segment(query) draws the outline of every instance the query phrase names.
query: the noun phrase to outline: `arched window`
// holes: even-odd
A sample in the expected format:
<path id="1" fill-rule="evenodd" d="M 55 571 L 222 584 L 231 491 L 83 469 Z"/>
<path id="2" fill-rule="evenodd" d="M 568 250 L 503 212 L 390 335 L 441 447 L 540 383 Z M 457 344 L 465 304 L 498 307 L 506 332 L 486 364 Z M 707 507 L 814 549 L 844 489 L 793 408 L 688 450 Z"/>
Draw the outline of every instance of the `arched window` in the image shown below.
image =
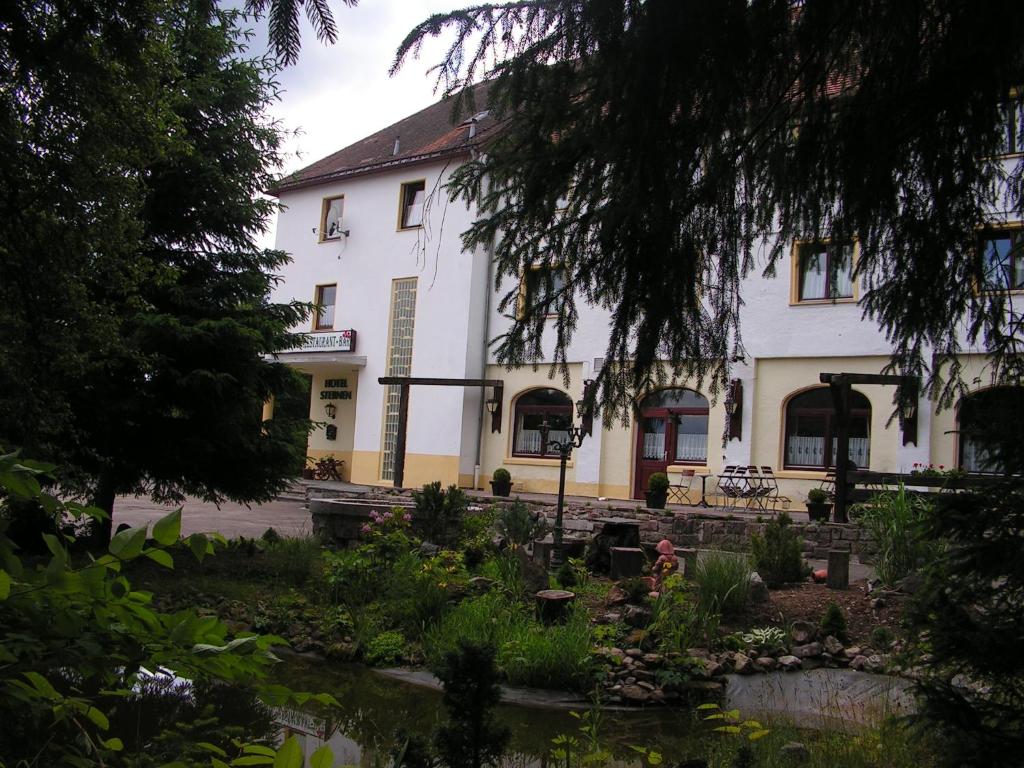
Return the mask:
<path id="1" fill-rule="evenodd" d="M 548 440 L 564 441 L 568 435 L 568 429 L 572 422 L 573 404 L 568 395 L 558 390 L 547 388 L 526 392 L 517 399 L 515 407 L 515 423 L 513 439 L 513 456 L 540 456 L 557 455 L 556 451 L 551 453 L 542 442 L 540 426 L 546 419 L 550 428 Z"/>
<path id="2" fill-rule="evenodd" d="M 968 472 L 991 473 L 1000 473 L 1005 470 L 996 459 L 992 456 L 986 439 L 992 429 L 992 424 L 1022 412 L 1022 401 L 1024 393 L 1020 388 L 1008 387 L 996 387 L 965 396 L 959 403 L 957 414 L 959 443 L 959 467 Z"/>
<path id="3" fill-rule="evenodd" d="M 786 468 L 824 469 L 835 466 L 836 444 L 836 416 L 829 387 L 820 387 L 803 392 L 792 397 L 786 406 L 784 464 Z M 857 467 L 865 468 L 869 467 L 871 406 L 867 398 L 857 391 L 851 391 L 851 415 L 849 429 L 849 458 Z"/>
<path id="4" fill-rule="evenodd" d="M 642 458 L 647 461 L 659 461 L 668 464 L 675 463 L 704 465 L 707 459 L 709 402 L 705 397 L 695 391 L 684 389 L 664 389 L 652 393 L 645 397 L 640 406 L 642 442 L 640 447 Z"/>

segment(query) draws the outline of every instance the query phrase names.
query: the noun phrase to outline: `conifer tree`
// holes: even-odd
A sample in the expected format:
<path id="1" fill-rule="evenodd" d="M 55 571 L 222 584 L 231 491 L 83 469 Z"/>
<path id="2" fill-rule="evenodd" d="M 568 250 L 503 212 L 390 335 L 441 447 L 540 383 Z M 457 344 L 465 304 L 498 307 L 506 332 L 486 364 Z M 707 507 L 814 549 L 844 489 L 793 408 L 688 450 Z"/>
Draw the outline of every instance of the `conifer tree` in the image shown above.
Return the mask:
<path id="1" fill-rule="evenodd" d="M 267 357 L 292 343 L 288 329 L 304 317 L 305 306 L 272 304 L 268 295 L 286 254 L 259 249 L 256 241 L 274 204 L 262 197 L 278 157 L 281 136 L 264 111 L 275 95 L 272 61 L 247 55 L 238 13 L 222 10 L 211 0 L 150 0 L 142 3 L 90 2 L 40 3 L 20 1 L 4 5 L 0 26 L 0 320 L 6 347 L 0 359 L 0 443 L 72 467 L 59 478 L 65 489 L 87 495 L 109 512 L 117 493 L 142 492 L 173 501 L 189 493 L 208 499 L 265 500 L 275 495 L 302 457 L 304 420 L 261 422 L 262 403 L 299 385 L 294 372 Z"/>

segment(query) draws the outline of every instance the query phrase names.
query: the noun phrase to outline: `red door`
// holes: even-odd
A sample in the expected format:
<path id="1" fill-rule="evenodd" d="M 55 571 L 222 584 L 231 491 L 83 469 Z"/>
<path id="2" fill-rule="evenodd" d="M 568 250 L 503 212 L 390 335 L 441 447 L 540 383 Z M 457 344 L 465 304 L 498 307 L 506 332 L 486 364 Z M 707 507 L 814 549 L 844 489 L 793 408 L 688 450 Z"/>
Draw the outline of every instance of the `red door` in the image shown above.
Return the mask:
<path id="1" fill-rule="evenodd" d="M 656 472 L 665 472 L 671 460 L 669 453 L 672 443 L 669 433 L 673 421 L 667 416 L 642 416 L 638 422 L 636 454 L 637 462 L 635 475 L 634 498 L 644 498 L 649 477 Z"/>

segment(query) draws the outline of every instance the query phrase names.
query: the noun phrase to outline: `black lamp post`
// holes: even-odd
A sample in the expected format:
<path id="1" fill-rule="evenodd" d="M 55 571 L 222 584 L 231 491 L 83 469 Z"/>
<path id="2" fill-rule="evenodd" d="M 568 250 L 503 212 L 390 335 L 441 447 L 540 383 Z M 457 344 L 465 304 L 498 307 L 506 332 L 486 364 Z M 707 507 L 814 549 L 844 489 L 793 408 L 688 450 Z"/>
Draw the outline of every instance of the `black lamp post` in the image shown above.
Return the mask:
<path id="1" fill-rule="evenodd" d="M 553 536 L 553 549 L 550 562 L 550 570 L 557 570 L 565 562 L 563 546 L 563 519 L 566 469 L 567 461 L 573 449 L 581 446 L 584 438 L 592 433 L 592 406 L 589 395 L 593 382 L 588 380 L 584 382 L 584 395 L 576 404 L 577 414 L 582 422 L 579 426 L 570 424 L 563 440 L 549 440 L 551 427 L 546 418 L 539 427 L 542 443 L 546 449 L 553 448 L 558 452 L 560 460 L 559 484 L 556 513 L 556 519 Z"/>

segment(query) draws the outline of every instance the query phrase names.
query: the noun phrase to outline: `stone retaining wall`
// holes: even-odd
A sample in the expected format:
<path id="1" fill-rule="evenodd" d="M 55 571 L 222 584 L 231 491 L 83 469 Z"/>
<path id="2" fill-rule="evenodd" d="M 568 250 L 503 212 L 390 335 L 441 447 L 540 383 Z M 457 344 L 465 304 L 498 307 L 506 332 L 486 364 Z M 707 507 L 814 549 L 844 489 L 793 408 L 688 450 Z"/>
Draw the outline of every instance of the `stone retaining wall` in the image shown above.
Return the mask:
<path id="1" fill-rule="evenodd" d="M 641 542 L 652 546 L 665 537 L 678 547 L 748 551 L 752 533 L 763 533 L 768 519 L 732 519 L 685 511 L 648 510 L 636 505 L 601 503 L 597 505 L 568 505 L 563 517 L 566 536 L 588 539 L 601 525 L 599 518 L 635 519 L 639 526 Z M 369 509 L 385 510 L 397 505 L 405 507 L 411 504 L 410 493 L 379 490 L 359 492 L 317 488 L 311 490 L 310 508 L 315 532 L 338 543 L 351 542 L 361 524 L 367 520 Z M 829 549 L 848 550 L 862 562 L 871 562 L 875 548 L 873 543 L 859 527 L 851 524 L 794 522 L 792 527 L 803 540 L 806 558 L 827 559 Z M 481 506 L 514 504 L 507 497 L 472 498 L 470 503 Z M 553 524 L 556 513 L 554 505 L 526 502 Z M 333 497 L 333 502 L 320 501 Z"/>

